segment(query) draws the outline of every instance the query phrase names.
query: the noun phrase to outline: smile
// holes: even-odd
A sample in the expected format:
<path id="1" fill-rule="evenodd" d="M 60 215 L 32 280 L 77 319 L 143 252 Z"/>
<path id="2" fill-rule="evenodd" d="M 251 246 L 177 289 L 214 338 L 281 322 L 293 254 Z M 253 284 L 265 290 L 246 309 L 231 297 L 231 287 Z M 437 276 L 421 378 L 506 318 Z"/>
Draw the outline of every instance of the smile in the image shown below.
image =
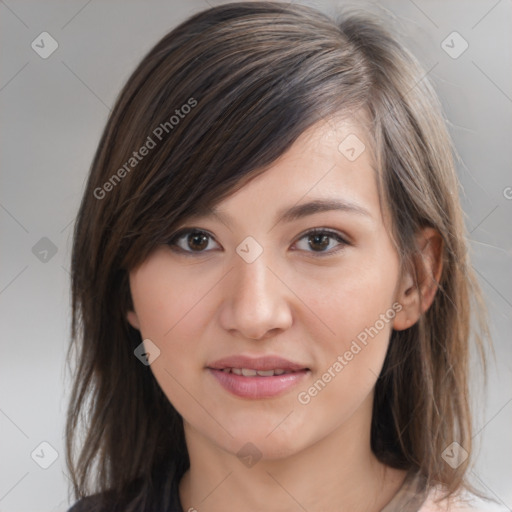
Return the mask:
<path id="1" fill-rule="evenodd" d="M 226 373 L 232 373 L 237 375 L 241 375 L 245 377 L 252 377 L 256 376 L 267 377 L 291 373 L 295 373 L 290 370 L 277 369 L 263 370 L 259 370 L 244 368 L 225 368 L 221 370 Z"/>
<path id="2" fill-rule="evenodd" d="M 312 372 L 307 369 L 292 371 L 290 370 L 286 371 L 281 369 L 269 370 L 258 370 L 242 368 L 225 368 L 221 369 L 207 368 L 208 372 L 212 375 L 222 388 L 231 394 L 244 399 L 261 399 L 275 397 L 283 394 L 296 386 Z"/>

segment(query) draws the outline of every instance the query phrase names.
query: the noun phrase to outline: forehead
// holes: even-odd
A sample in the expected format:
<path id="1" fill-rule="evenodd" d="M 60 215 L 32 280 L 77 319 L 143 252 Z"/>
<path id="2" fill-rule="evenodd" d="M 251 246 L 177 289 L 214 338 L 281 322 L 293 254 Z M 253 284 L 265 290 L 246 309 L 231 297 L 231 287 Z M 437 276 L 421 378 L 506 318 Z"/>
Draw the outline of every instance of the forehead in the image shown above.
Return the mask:
<path id="1" fill-rule="evenodd" d="M 285 219 L 285 210 L 295 205 L 295 211 L 286 219 L 291 221 L 301 205 L 317 200 L 329 200 L 332 205 L 337 201 L 342 210 L 353 213 L 368 214 L 376 220 L 381 219 L 380 203 L 369 135 L 360 124 L 350 120 L 341 120 L 319 121 L 305 131 L 284 154 L 234 193 L 217 204 L 211 210 L 227 223 L 236 218 L 258 214 L 262 221 L 272 216 L 274 223 L 278 218 Z M 322 205 L 310 206 L 310 210 L 322 211 Z M 205 216 L 200 213 L 193 218 Z"/>

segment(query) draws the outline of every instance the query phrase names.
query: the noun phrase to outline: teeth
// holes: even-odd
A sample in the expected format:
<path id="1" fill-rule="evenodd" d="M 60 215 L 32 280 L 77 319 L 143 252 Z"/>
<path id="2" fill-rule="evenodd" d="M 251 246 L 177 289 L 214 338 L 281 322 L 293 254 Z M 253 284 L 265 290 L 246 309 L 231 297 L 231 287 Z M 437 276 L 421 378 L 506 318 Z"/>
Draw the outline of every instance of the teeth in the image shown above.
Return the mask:
<path id="1" fill-rule="evenodd" d="M 260 376 L 271 376 L 275 375 L 274 370 L 268 370 L 264 371 L 262 370 L 258 370 L 257 373 Z"/>
<path id="2" fill-rule="evenodd" d="M 221 371 L 227 373 L 231 372 L 237 375 L 248 377 L 259 376 L 267 377 L 274 376 L 278 376 L 287 373 L 293 373 L 290 371 L 286 371 L 282 369 L 266 370 L 258 370 L 242 368 L 243 369 L 237 368 L 225 368 Z"/>

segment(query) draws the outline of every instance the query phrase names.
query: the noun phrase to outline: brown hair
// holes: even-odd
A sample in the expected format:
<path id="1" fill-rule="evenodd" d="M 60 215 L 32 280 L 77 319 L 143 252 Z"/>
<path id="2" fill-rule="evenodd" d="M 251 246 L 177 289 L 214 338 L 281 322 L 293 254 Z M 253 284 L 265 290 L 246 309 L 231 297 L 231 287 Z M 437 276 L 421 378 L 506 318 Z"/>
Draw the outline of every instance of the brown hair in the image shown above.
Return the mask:
<path id="1" fill-rule="evenodd" d="M 438 100 L 422 68 L 405 49 L 368 15 L 352 14 L 334 20 L 311 8 L 294 4 L 251 2 L 226 4 L 195 14 L 161 39 L 142 60 L 120 93 L 97 148 L 75 225 L 72 258 L 72 347 L 76 347 L 76 370 L 66 424 L 67 461 L 76 498 L 110 489 L 125 511 L 164 505 L 164 484 L 181 477 L 189 465 L 181 417 L 163 393 L 150 370 L 133 355 L 141 340 L 140 333 L 128 324 L 125 314 L 132 306 L 127 275 L 159 245 L 167 243 L 176 225 L 190 215 L 208 210 L 262 171 L 284 153 L 305 130 L 319 120 L 362 111 L 368 119 L 383 197 L 392 215 L 391 231 L 404 266 L 413 259 L 416 249 L 414 235 L 422 226 L 433 226 L 443 238 L 443 272 L 433 304 L 415 325 L 404 331 L 393 331 L 383 370 L 376 383 L 371 441 L 376 457 L 389 466 L 417 471 L 425 477 L 427 487 L 443 482 L 449 494 L 468 484 L 465 479 L 471 457 L 454 470 L 441 457 L 443 450 L 455 440 L 471 454 L 471 419 L 468 398 L 468 360 L 472 313 L 480 319 L 480 331 L 487 334 L 483 305 L 468 259 L 452 148 Z M 77 461 L 74 453 L 80 417 L 86 421 L 85 434 Z M 475 340 L 485 363 L 481 337 L 475 328 Z"/>

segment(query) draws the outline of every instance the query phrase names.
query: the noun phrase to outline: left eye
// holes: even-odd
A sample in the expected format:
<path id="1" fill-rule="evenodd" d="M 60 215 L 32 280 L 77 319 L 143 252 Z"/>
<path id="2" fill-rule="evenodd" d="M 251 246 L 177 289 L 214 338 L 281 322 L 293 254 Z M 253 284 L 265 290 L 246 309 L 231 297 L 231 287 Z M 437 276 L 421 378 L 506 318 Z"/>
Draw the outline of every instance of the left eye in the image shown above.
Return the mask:
<path id="1" fill-rule="evenodd" d="M 320 253 L 319 256 L 323 256 L 325 254 L 332 254 L 337 252 L 344 248 L 348 243 L 341 235 L 336 232 L 319 228 L 321 229 L 312 230 L 300 237 L 299 240 L 307 239 L 307 247 L 320 250 L 313 250 L 314 253 Z M 333 240 L 339 243 L 337 247 L 333 250 L 325 250 L 330 247 Z"/>
<path id="2" fill-rule="evenodd" d="M 349 244 L 341 235 L 336 232 L 320 228 L 309 231 L 300 237 L 296 245 L 302 240 L 307 239 L 306 248 L 298 248 L 309 253 L 308 248 L 313 249 L 312 252 L 319 256 L 336 253 L 344 247 Z M 205 231 L 197 229 L 183 229 L 174 235 L 168 243 L 171 249 L 191 254 L 195 253 L 198 254 L 205 253 L 210 244 L 210 239 L 213 240 L 212 235 Z M 333 250 L 332 243 L 334 239 L 338 243 L 338 247 Z M 185 241 L 184 246 L 179 242 Z"/>

